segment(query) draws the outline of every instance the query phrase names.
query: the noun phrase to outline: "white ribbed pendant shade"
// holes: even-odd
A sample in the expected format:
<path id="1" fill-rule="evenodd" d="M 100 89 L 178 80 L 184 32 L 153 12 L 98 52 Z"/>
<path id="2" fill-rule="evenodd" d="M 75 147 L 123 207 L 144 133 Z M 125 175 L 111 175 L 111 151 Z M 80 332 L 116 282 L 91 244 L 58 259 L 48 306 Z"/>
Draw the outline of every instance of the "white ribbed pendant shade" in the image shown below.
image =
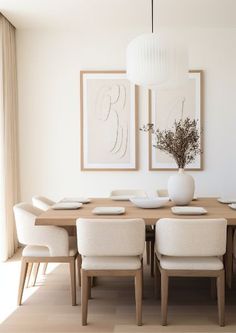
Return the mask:
<path id="1" fill-rule="evenodd" d="M 188 73 L 188 63 L 187 50 L 181 47 L 162 41 L 160 37 L 156 34 L 153 33 L 149 34 L 144 34 L 137 37 L 129 43 L 127 50 L 127 76 L 130 81 L 138 85 L 145 86 L 151 88 L 173 88 L 182 85 L 186 82 Z"/>

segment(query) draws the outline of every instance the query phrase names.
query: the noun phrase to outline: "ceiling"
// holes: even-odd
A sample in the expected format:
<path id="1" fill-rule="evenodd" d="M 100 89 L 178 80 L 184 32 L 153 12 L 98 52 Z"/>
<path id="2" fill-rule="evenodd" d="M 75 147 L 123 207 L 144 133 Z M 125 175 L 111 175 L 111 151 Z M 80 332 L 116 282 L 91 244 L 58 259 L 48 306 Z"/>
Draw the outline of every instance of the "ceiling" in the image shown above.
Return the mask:
<path id="1" fill-rule="evenodd" d="M 12 23 L 18 29 L 47 29 L 51 28 L 60 29 L 66 29 L 71 28 L 79 30 L 81 26 L 92 25 L 96 28 L 101 24 L 116 24 L 119 26 L 137 25 L 140 27 L 145 26 L 149 27 L 150 23 L 150 6 L 151 0 L 0 0 L 0 10 Z M 236 0 L 154 0 L 155 23 L 161 27 L 225 27 L 236 28 Z"/>

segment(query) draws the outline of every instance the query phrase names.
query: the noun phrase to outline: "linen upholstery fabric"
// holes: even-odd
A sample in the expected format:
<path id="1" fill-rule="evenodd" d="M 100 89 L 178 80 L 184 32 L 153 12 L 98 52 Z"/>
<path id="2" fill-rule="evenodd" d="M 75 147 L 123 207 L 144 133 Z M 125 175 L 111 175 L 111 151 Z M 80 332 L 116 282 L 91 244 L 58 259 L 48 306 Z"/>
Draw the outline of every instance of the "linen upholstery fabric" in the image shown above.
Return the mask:
<path id="1" fill-rule="evenodd" d="M 0 260 L 6 260 L 13 255 L 18 246 L 16 231 L 12 207 L 18 201 L 19 193 L 19 173 L 17 132 L 18 122 L 18 116 L 17 111 L 18 107 L 17 96 L 17 79 L 16 56 L 16 46 L 15 29 L 7 19 L 0 13 Z"/>
<path id="2" fill-rule="evenodd" d="M 171 219 L 165 218 L 158 221 L 156 225 L 156 250 L 160 255 L 173 256 L 184 256 L 189 257 L 193 256 L 200 257 L 220 256 L 224 254 L 226 250 L 226 231 L 227 223 L 225 219 Z"/>
<path id="3" fill-rule="evenodd" d="M 77 229 L 78 251 L 83 256 L 137 256 L 143 254 L 145 241 L 145 222 L 141 219 L 84 219 L 80 218 L 76 220 Z"/>
<path id="4" fill-rule="evenodd" d="M 160 197 L 168 197 L 169 196 L 168 191 L 167 189 L 161 189 L 157 190 L 157 196 Z"/>
<path id="5" fill-rule="evenodd" d="M 19 242 L 25 245 L 44 246 L 48 248 L 49 254 L 51 256 L 69 256 L 69 238 L 68 234 L 66 230 L 62 228 L 54 226 L 35 226 L 35 221 L 36 217 L 40 215 L 43 211 L 35 207 L 30 204 L 25 203 L 21 203 L 14 206 L 14 210 L 17 232 Z"/>
<path id="6" fill-rule="evenodd" d="M 115 196 L 130 195 L 140 197 L 146 197 L 147 195 L 147 193 L 143 190 L 138 190 L 126 189 L 122 190 L 122 189 L 120 190 L 115 190 L 111 191 L 110 197 L 111 196 Z"/>
<path id="7" fill-rule="evenodd" d="M 161 256 L 160 259 L 160 264 L 163 269 L 176 270 L 219 270 L 223 269 L 223 263 L 221 259 L 217 257 L 181 257 L 165 256 Z"/>
<path id="8" fill-rule="evenodd" d="M 49 257 L 50 255 L 49 248 L 44 246 L 26 245 L 28 246 L 25 246 L 22 252 L 23 257 L 24 256 L 33 257 Z M 69 256 L 73 256 L 76 254 L 77 250 L 77 246 L 76 237 L 69 237 Z"/>
<path id="9" fill-rule="evenodd" d="M 138 256 L 115 256 L 117 257 L 111 256 L 106 256 L 97 257 L 99 256 L 93 257 L 83 257 L 82 260 L 82 269 L 93 270 L 105 270 L 109 269 L 114 270 L 134 270 L 139 269 L 141 268 L 141 264 L 140 257 Z"/>
<path id="10" fill-rule="evenodd" d="M 44 211 L 48 210 L 51 206 L 55 204 L 55 202 L 45 197 L 41 196 L 33 196 L 32 199 L 33 206 L 34 206 Z"/>

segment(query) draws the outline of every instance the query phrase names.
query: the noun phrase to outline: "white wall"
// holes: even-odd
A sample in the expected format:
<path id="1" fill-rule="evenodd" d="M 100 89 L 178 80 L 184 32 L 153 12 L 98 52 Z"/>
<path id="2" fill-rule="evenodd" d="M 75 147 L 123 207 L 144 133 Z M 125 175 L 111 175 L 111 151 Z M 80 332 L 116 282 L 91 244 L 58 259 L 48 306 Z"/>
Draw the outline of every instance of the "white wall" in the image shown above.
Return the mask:
<path id="1" fill-rule="evenodd" d="M 85 69 L 125 69 L 125 52 L 128 42 L 145 28 L 136 24 L 136 30 L 128 31 L 127 27 L 122 30 L 115 26 L 86 27 L 82 30 L 75 31 L 43 30 L 19 30 L 17 34 L 18 50 L 19 112 L 19 131 L 21 190 L 22 200 L 29 200 L 33 194 L 43 194 L 56 199 L 66 196 L 82 195 L 97 196 L 107 195 L 112 188 L 143 188 L 151 192 L 158 188 L 166 187 L 168 177 L 173 172 L 148 171 L 148 140 L 145 134 L 139 132 L 139 172 L 80 172 L 80 100 L 79 71 Z M 196 195 L 207 195 L 236 194 L 236 34 L 236 29 L 190 29 L 176 30 L 175 35 L 184 37 L 190 48 L 190 69 L 204 69 L 204 171 L 192 172 L 196 182 Z M 139 101 L 139 124 L 147 123 L 147 92 L 141 89 Z"/>

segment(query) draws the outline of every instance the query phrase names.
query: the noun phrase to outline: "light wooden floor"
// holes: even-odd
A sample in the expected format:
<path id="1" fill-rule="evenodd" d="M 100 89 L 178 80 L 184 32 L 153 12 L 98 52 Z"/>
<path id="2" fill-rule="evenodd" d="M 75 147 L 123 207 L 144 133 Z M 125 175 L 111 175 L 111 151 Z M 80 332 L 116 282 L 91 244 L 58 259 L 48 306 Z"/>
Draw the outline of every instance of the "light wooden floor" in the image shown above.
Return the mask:
<path id="1" fill-rule="evenodd" d="M 50 266 L 47 276 L 41 276 L 36 287 L 27 289 L 22 307 L 15 307 L 16 299 L 16 291 L 19 273 L 19 254 L 6 264 L 1 264 L 0 271 L 0 279 L 5 276 L 5 283 L 1 282 L 0 297 L 0 313 L 7 309 L 0 325 L 0 333 L 42 333 L 97 332 L 171 332 L 236 332 L 236 282 L 233 290 L 227 294 L 226 319 L 226 325 L 223 329 L 217 325 L 217 309 L 216 302 L 210 298 L 210 282 L 206 279 L 174 279 L 170 286 L 169 315 L 169 325 L 165 327 L 160 326 L 160 301 L 153 298 L 153 280 L 145 267 L 145 284 L 143 306 L 143 327 L 136 327 L 135 321 L 134 290 L 132 280 L 128 278 L 118 279 L 100 278 L 97 285 L 92 291 L 93 299 L 89 301 L 88 327 L 81 327 L 80 306 L 72 307 L 69 288 L 69 273 L 66 265 Z M 80 292 L 78 288 L 78 300 L 80 304 Z M 11 274 L 11 278 L 7 279 L 7 274 Z"/>

